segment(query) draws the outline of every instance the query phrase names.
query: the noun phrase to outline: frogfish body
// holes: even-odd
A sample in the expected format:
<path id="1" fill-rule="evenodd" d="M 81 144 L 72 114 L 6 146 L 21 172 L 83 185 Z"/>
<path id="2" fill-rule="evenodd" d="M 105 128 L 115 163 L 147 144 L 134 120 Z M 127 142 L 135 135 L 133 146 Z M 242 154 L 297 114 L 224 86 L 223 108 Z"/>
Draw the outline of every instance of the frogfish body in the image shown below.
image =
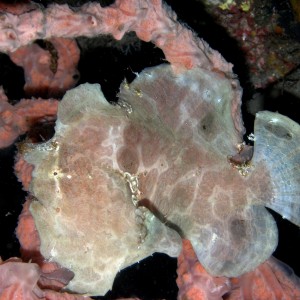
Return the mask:
<path id="1" fill-rule="evenodd" d="M 183 236 L 191 241 L 199 260 L 211 275 L 235 277 L 251 270 L 270 257 L 277 244 L 277 225 L 265 206 L 275 210 L 294 223 L 300 226 L 300 128 L 298 124 L 277 113 L 261 112 L 256 115 L 254 152 L 249 159 L 236 159 L 243 156 L 244 150 L 240 103 L 235 103 L 233 94 L 240 90 L 235 81 L 219 73 L 197 68 L 176 74 L 168 64 L 143 70 L 131 84 L 123 83 L 120 89 L 119 101 L 115 106 L 107 102 L 98 84 L 84 84 L 67 92 L 59 106 L 54 138 L 45 143 L 33 146 L 25 155 L 26 161 L 34 165 L 33 178 L 29 191 L 37 198 L 32 203 L 30 209 L 41 239 L 41 252 L 45 258 L 73 271 L 76 275 L 66 288 L 73 291 L 93 295 L 105 294 L 111 287 L 115 276 L 118 271 L 156 252 L 163 252 L 175 257 L 179 253 Z"/>

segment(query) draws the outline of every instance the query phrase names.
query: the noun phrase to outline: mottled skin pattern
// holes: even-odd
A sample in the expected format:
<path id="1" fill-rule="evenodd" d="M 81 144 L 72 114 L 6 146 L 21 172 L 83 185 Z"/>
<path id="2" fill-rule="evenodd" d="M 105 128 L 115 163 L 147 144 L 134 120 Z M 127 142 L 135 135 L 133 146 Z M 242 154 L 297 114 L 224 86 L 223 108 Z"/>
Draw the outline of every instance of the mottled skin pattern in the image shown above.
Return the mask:
<path id="1" fill-rule="evenodd" d="M 235 154 L 241 139 L 241 133 L 236 130 L 230 114 L 233 87 L 231 81 L 221 75 L 199 70 L 190 71 L 181 76 L 175 75 L 166 67 L 158 72 L 145 71 L 129 88 L 123 87 L 120 94 L 120 98 L 131 104 L 132 110 L 129 117 L 138 121 L 135 128 L 131 122 L 129 126 L 136 141 L 126 141 L 128 127 L 124 132 L 126 148 L 122 147 L 123 158 L 118 165 L 122 168 L 122 161 L 129 160 L 135 168 L 130 171 L 144 176 L 139 176 L 139 187 L 143 197 L 149 199 L 169 221 L 178 225 L 188 239 L 192 241 L 200 260 L 213 275 L 235 276 L 253 268 L 269 256 L 276 246 L 277 240 L 277 229 L 272 218 L 263 207 L 251 207 L 246 204 L 261 204 L 262 193 L 271 193 L 266 179 L 261 185 L 261 180 L 265 174 L 259 167 L 255 173 L 244 177 L 228 163 L 228 156 Z M 144 130 L 139 130 L 143 124 Z M 143 101 L 143 107 L 139 104 Z"/>
<path id="2" fill-rule="evenodd" d="M 268 167 L 260 162 L 264 154 L 254 153 L 253 164 L 237 167 L 229 163 L 228 157 L 236 155 L 242 142 L 242 128 L 236 128 L 237 124 L 241 124 L 239 107 L 232 100 L 236 87 L 236 81 L 214 72 L 195 69 L 176 75 L 167 64 L 143 71 L 132 84 L 123 83 L 120 90 L 118 105 L 110 105 L 105 99 L 97 85 L 83 85 L 67 93 L 59 106 L 55 137 L 46 143 L 36 146 L 25 155 L 25 159 L 35 166 L 30 191 L 39 200 L 32 203 L 31 209 L 41 240 L 41 252 L 45 258 L 57 262 L 75 273 L 75 277 L 67 287 L 74 291 L 95 295 L 104 294 L 111 286 L 116 273 L 121 269 L 155 252 L 163 252 L 174 256 L 178 254 L 181 244 L 179 234 L 161 222 L 147 208 L 139 205 L 145 199 L 155 207 L 167 224 L 175 224 L 181 235 L 191 241 L 201 263 L 213 275 L 236 276 L 253 269 L 270 256 L 277 244 L 277 228 L 273 219 L 263 206 L 268 204 L 270 199 L 276 200 L 275 190 L 270 178 Z"/>

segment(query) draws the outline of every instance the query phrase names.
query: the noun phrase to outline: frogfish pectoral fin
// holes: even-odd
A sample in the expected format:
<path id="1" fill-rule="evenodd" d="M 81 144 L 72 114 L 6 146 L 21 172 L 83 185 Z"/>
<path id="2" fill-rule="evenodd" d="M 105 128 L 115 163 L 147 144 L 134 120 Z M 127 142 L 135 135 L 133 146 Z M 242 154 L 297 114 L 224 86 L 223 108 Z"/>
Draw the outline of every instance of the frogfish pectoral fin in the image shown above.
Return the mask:
<path id="1" fill-rule="evenodd" d="M 271 256 L 277 245 L 278 240 L 277 235 L 277 226 L 271 214 L 262 206 L 248 206 L 240 210 L 234 211 L 227 219 L 221 220 L 220 219 L 210 225 L 198 226 L 193 229 L 192 233 L 187 236 L 191 241 L 196 252 L 199 260 L 211 275 L 218 276 L 236 277 L 255 268 Z"/>

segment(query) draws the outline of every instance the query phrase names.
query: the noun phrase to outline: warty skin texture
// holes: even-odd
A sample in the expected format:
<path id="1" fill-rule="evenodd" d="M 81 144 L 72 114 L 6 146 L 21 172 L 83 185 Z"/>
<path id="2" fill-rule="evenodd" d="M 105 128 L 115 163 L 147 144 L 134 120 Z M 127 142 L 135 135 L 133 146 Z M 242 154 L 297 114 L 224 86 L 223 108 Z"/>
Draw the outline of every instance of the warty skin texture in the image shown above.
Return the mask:
<path id="1" fill-rule="evenodd" d="M 277 245 L 277 228 L 274 220 L 264 207 L 278 202 L 267 162 L 263 160 L 267 143 L 260 145 L 261 151 L 254 151 L 253 163 L 237 168 L 230 163 L 228 158 L 236 154 L 242 142 L 242 132 L 235 127 L 237 121 L 232 119 L 232 95 L 236 87 L 231 79 L 217 73 L 195 69 L 178 74 L 174 73 L 168 65 L 145 69 L 129 86 L 125 81 L 120 90 L 118 105 L 111 105 L 105 99 L 98 85 L 86 84 L 68 92 L 59 105 L 55 136 L 44 144 L 35 146 L 25 154 L 25 160 L 35 166 L 30 191 L 38 200 L 33 202 L 30 209 L 41 237 L 41 252 L 45 258 L 58 263 L 74 272 L 75 276 L 67 288 L 74 291 L 94 295 L 104 294 L 111 286 L 116 273 L 121 269 L 155 252 L 164 252 L 175 257 L 180 251 L 180 234 L 191 241 L 199 259 L 206 269 L 213 275 L 236 276 L 253 269 L 270 256 Z M 264 138 L 264 129 L 269 127 L 268 123 L 274 114 L 266 112 L 256 129 L 259 140 Z M 162 222 L 151 213 L 158 212 L 164 218 Z M 279 133 L 291 130 L 287 125 Z M 236 109 L 236 119 L 240 118 L 239 110 Z M 299 127 L 294 127 L 295 133 L 299 133 Z"/>

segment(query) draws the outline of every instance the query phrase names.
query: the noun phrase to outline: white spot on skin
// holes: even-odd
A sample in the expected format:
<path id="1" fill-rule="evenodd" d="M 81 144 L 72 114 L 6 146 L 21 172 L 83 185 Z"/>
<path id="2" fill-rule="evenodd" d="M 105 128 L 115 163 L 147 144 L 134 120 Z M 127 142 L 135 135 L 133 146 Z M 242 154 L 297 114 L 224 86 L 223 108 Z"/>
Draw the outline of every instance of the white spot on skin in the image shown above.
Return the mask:
<path id="1" fill-rule="evenodd" d="M 50 252 L 51 258 L 52 258 L 56 257 L 57 253 L 57 251 L 53 248 L 55 247 L 53 247 Z"/>
<path id="2" fill-rule="evenodd" d="M 251 141 L 255 141 L 256 139 L 254 134 L 252 133 L 246 137 Z"/>
<path id="3" fill-rule="evenodd" d="M 278 118 L 272 118 L 270 121 L 270 123 L 277 123 L 279 121 Z"/>
<path id="4" fill-rule="evenodd" d="M 215 243 L 215 242 L 218 237 L 219 236 L 215 233 L 213 233 L 211 241 L 213 242 L 211 243 Z"/>

